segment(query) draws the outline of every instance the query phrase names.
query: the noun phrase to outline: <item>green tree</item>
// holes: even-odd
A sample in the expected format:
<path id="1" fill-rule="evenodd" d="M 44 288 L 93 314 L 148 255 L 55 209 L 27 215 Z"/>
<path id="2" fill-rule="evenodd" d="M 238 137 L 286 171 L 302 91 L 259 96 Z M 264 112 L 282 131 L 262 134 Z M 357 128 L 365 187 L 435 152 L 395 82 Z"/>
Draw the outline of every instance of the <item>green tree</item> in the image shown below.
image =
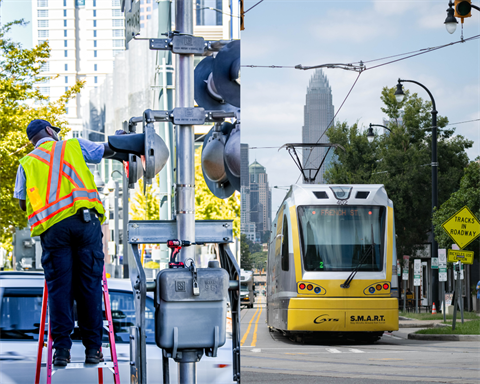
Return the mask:
<path id="1" fill-rule="evenodd" d="M 251 253 L 251 258 L 253 265 L 253 267 L 259 270 L 265 269 L 266 268 L 268 252 L 264 251 L 259 251 L 261 252 L 256 252 L 252 254 Z"/>
<path id="2" fill-rule="evenodd" d="M 129 212 L 131 220 L 159 220 L 159 211 L 160 213 L 159 205 L 160 201 L 157 195 L 154 194 L 154 184 L 147 185 L 145 195 L 144 192 L 144 180 L 145 179 L 141 178 L 136 186 L 135 191 L 135 195 L 129 201 L 131 202 L 129 206 L 131 211 Z M 155 178 L 157 186 L 159 182 L 159 178 L 158 174 Z"/>
<path id="3" fill-rule="evenodd" d="M 330 142 L 340 144 L 345 147 L 346 151 L 337 150 L 333 163 L 324 175 L 328 183 L 384 184 L 389 197 L 394 202 L 397 240 L 397 250 L 400 254 L 411 255 L 422 244 L 427 242 L 428 234 L 431 229 L 431 113 L 431 102 L 425 102 L 415 94 L 406 93 L 403 103 L 396 102 L 394 95 L 395 89 L 386 87 L 382 90 L 381 99 L 385 106 L 382 110 L 392 121 L 397 122 L 403 109 L 403 124 L 392 123 L 389 127 L 392 131 L 389 135 L 379 135 L 373 143 L 369 143 L 365 132 L 360 132 L 356 123 L 350 127 L 345 123 L 338 123 L 327 132 Z M 464 168 L 468 163 L 468 157 L 465 150 L 471 147 L 473 143 L 459 135 L 453 136 L 455 129 L 439 129 L 438 140 L 438 177 L 439 205 L 448 199 L 451 194 L 458 189 Z M 438 128 L 444 128 L 448 123 L 447 117 L 438 116 Z"/>
<path id="4" fill-rule="evenodd" d="M 249 247 L 249 243 L 251 243 L 251 241 L 247 238 L 245 234 L 241 234 L 240 241 L 241 241 L 240 252 L 241 259 L 240 262 L 240 267 L 245 270 L 250 270 L 253 268 L 253 264 Z"/>
<path id="5" fill-rule="evenodd" d="M 234 237 L 239 238 L 240 234 L 240 211 L 241 207 L 240 202 L 240 195 L 237 191 L 233 195 L 226 199 L 222 199 L 218 198 L 211 193 L 204 179 L 201 166 L 201 146 L 195 150 L 195 220 L 233 220 L 233 233 Z"/>
<path id="6" fill-rule="evenodd" d="M 62 135 L 67 131 L 65 116 L 67 102 L 73 98 L 81 89 L 83 82 L 78 82 L 55 101 L 50 101 L 49 97 L 40 93 L 38 86 L 45 82 L 49 77 L 40 76 L 42 65 L 48 61 L 50 49 L 47 42 L 30 49 L 23 48 L 20 43 L 12 41 L 7 35 L 15 26 L 23 26 L 27 24 L 22 20 L 4 24 L 0 28 L 0 214 L 1 220 L 0 243 L 6 250 L 11 250 L 12 232 L 15 227 L 24 227 L 28 224 L 25 213 L 19 208 L 17 199 L 13 198 L 13 194 L 17 169 L 21 158 L 34 149 L 26 135 L 26 127 L 31 120 L 39 118 L 50 121 L 52 125 L 62 128 Z"/>
<path id="7" fill-rule="evenodd" d="M 453 242 L 449 235 L 442 229 L 442 224 L 463 207 L 467 206 L 474 215 L 480 220 L 480 163 L 476 162 L 471 162 L 466 168 L 463 176 L 460 182 L 460 188 L 449 197 L 434 214 L 435 234 L 440 248 L 451 248 Z M 479 258 L 480 238 L 477 238 L 464 249 L 476 252 L 473 254 L 478 261 Z"/>

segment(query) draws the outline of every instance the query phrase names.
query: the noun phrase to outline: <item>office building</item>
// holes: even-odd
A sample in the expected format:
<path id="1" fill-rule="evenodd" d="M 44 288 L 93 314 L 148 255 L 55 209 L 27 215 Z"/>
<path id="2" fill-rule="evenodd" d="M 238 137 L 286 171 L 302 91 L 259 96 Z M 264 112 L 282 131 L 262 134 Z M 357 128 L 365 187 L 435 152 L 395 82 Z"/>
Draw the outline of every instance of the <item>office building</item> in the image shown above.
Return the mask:
<path id="1" fill-rule="evenodd" d="M 334 111 L 334 107 L 332 101 L 332 92 L 327 78 L 321 69 L 317 69 L 311 77 L 306 96 L 306 103 L 304 107 L 304 125 L 302 129 L 302 143 L 328 143 L 329 141 L 325 133 L 326 129 L 333 125 Z M 327 153 L 328 148 L 306 148 L 302 150 L 302 164 L 304 169 L 312 169 L 312 178 Z M 330 151 L 315 179 L 313 183 L 324 183 L 323 175 L 332 157 L 332 151 Z"/>
<path id="2" fill-rule="evenodd" d="M 255 160 L 249 167 L 250 185 L 250 218 L 250 222 L 255 223 L 256 237 L 256 242 L 264 242 L 266 238 L 270 233 L 271 225 L 271 191 L 268 182 L 268 176 L 265 168 Z"/>

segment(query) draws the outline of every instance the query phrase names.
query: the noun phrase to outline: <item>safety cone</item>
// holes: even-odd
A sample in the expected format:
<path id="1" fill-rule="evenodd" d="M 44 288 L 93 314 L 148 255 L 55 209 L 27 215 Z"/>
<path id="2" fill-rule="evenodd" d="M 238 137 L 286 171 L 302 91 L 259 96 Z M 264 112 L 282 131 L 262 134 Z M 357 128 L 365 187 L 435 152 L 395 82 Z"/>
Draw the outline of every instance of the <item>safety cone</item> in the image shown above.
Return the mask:
<path id="1" fill-rule="evenodd" d="M 437 314 L 435 303 L 433 301 L 432 311 L 432 315 L 435 314 Z"/>

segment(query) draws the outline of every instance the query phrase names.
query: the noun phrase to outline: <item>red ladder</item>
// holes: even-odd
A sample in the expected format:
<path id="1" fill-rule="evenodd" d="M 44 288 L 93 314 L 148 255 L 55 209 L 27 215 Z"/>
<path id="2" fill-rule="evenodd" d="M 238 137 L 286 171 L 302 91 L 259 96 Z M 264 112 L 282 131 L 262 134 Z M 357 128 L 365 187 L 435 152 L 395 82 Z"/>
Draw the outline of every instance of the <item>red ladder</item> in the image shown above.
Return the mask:
<path id="1" fill-rule="evenodd" d="M 35 384 L 40 384 L 40 375 L 41 367 L 46 365 L 47 369 L 47 384 L 51 384 L 52 375 L 59 369 L 76 369 L 98 367 L 98 383 L 103 384 L 103 368 L 107 368 L 113 371 L 114 384 L 120 384 L 120 380 L 117 357 L 116 351 L 115 338 L 111 313 L 111 308 L 105 270 L 104 267 L 102 280 L 103 296 L 105 308 L 105 314 L 109 332 L 109 344 L 112 361 L 108 362 L 102 362 L 95 365 L 80 363 L 69 363 L 66 367 L 56 368 L 52 365 L 52 347 L 53 341 L 51 336 L 50 323 L 49 319 L 48 324 L 47 360 L 46 364 L 42 364 L 42 356 L 44 345 L 44 334 L 47 312 L 48 291 L 46 281 L 44 287 L 42 301 L 41 319 L 40 324 L 36 367 Z"/>

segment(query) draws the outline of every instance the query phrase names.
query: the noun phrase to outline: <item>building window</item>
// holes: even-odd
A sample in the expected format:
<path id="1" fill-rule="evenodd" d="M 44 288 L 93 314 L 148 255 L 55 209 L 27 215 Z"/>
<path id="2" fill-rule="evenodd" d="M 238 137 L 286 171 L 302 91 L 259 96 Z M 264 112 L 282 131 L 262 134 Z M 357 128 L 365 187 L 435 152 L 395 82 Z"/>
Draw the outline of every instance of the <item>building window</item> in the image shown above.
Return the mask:
<path id="1" fill-rule="evenodd" d="M 93 27 L 97 27 L 97 21 L 95 20 L 93 20 Z"/>
<path id="2" fill-rule="evenodd" d="M 115 39 L 117 40 L 113 40 L 112 43 L 113 47 L 124 47 L 125 45 L 125 44 L 123 39 L 119 40 L 121 39 Z"/>
<path id="3" fill-rule="evenodd" d="M 94 47 L 97 47 L 97 40 L 94 40 L 93 43 Z"/>
<path id="4" fill-rule="evenodd" d="M 68 2 L 65 0 L 63 0 L 63 6 L 65 7 L 68 5 L 66 3 Z"/>
<path id="5" fill-rule="evenodd" d="M 67 17 L 67 10 L 64 10 L 63 15 L 64 13 L 64 17 Z"/>
<path id="6" fill-rule="evenodd" d="M 149 12 L 151 11 L 151 7 L 146 7 L 146 11 Z"/>
<path id="7" fill-rule="evenodd" d="M 151 15 L 147 15 L 147 18 L 148 20 L 151 19 Z"/>
<path id="8" fill-rule="evenodd" d="M 93 7 L 96 7 L 96 0 L 93 0 Z"/>
<path id="9" fill-rule="evenodd" d="M 48 16 L 48 9 L 45 10 L 43 9 L 39 10 L 37 10 L 37 16 L 40 18 L 44 17 L 47 18 Z"/>
<path id="10" fill-rule="evenodd" d="M 96 17 L 97 16 L 96 11 L 97 10 L 93 10 L 93 17 Z"/>
<path id="11" fill-rule="evenodd" d="M 50 61 L 49 63 L 48 61 L 44 63 L 41 67 L 41 71 L 44 72 L 49 72 L 50 70 Z"/>
<path id="12" fill-rule="evenodd" d="M 149 4 L 151 3 L 151 0 L 146 0 L 146 3 Z"/>
<path id="13" fill-rule="evenodd" d="M 37 0 L 37 7 L 48 7 L 48 0 Z"/>
<path id="14" fill-rule="evenodd" d="M 94 50 L 94 57 L 97 57 L 97 50 Z"/>
<path id="15" fill-rule="evenodd" d="M 43 20 L 38 20 L 38 28 L 48 28 L 49 26 L 49 20 L 45 20 L 41 19 Z"/>
<path id="16" fill-rule="evenodd" d="M 69 84 L 68 83 L 68 76 L 65 76 L 65 83 Z"/>
<path id="17" fill-rule="evenodd" d="M 223 0 L 201 0 L 197 2 L 196 16 L 196 25 L 201 26 L 222 25 L 223 18 L 222 11 L 223 11 L 222 6 Z M 211 8 L 215 8 L 217 10 L 212 10 Z"/>
<path id="18" fill-rule="evenodd" d="M 67 92 L 69 88 L 68 86 L 65 86 L 65 92 Z"/>
<path id="19" fill-rule="evenodd" d="M 68 41 L 66 40 L 64 40 L 64 47 L 67 47 L 68 45 Z"/>
<path id="20" fill-rule="evenodd" d="M 94 64 L 94 71 L 97 71 L 98 67 L 97 68 L 97 64 Z"/>
<path id="21" fill-rule="evenodd" d="M 69 109 L 67 106 L 65 109 L 66 112 L 64 113 L 68 114 L 69 113 Z"/>
<path id="22" fill-rule="evenodd" d="M 122 19 L 112 19 L 112 26 L 115 27 L 124 27 L 124 20 Z"/>
<path id="23" fill-rule="evenodd" d="M 93 32 L 93 36 L 96 37 L 97 37 L 97 30 L 94 30 Z"/>
<path id="24" fill-rule="evenodd" d="M 41 38 L 48 38 L 49 36 L 49 30 L 38 30 L 38 37 Z"/>
<path id="25" fill-rule="evenodd" d="M 68 71 L 68 64 L 65 64 L 65 71 Z"/>
<path id="26" fill-rule="evenodd" d="M 94 83 L 98 83 L 98 77 L 96 76 L 94 76 Z"/>
<path id="27" fill-rule="evenodd" d="M 67 20 L 64 20 L 64 27 L 67 27 Z"/>
<path id="28" fill-rule="evenodd" d="M 49 95 L 50 93 L 50 87 L 39 87 L 39 91 L 44 95 Z"/>
<path id="29" fill-rule="evenodd" d="M 78 131 L 72 131 L 72 137 L 75 138 L 79 138 L 80 136 L 80 132 Z"/>
<path id="30" fill-rule="evenodd" d="M 120 0 L 112 0 L 112 5 L 113 7 L 118 6 L 120 6 Z"/>
<path id="31" fill-rule="evenodd" d="M 68 50 L 64 50 L 64 57 L 68 57 Z"/>
<path id="32" fill-rule="evenodd" d="M 124 37 L 124 30 L 120 29 L 115 29 L 113 30 L 112 31 L 112 36 L 115 37 Z"/>
<path id="33" fill-rule="evenodd" d="M 140 20 L 144 20 L 144 16 L 142 14 L 140 17 Z"/>
<path id="34" fill-rule="evenodd" d="M 122 13 L 120 9 L 112 9 L 112 17 L 122 17 Z"/>
<path id="35" fill-rule="evenodd" d="M 64 30 L 64 37 L 67 37 L 67 30 Z"/>

